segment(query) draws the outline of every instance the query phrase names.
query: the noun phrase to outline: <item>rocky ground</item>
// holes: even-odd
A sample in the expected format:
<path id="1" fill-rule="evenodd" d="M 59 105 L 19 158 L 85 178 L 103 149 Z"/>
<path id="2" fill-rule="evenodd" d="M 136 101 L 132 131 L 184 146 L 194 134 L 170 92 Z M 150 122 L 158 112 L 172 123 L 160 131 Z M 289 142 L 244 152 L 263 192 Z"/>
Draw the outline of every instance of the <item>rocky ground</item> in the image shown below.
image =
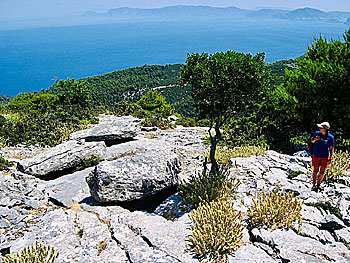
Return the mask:
<path id="1" fill-rule="evenodd" d="M 189 209 L 175 192 L 176 185 L 180 179 L 185 179 L 201 167 L 202 154 L 208 147 L 201 142 L 207 131 L 203 128 L 188 128 L 180 127 L 170 130 L 141 131 L 136 120 L 130 117 L 118 118 L 111 116 L 104 116 L 99 124 L 90 129 L 73 134 L 68 142 L 54 148 L 24 147 L 1 149 L 1 153 L 7 158 L 17 162 L 17 166 L 0 174 L 0 250 L 2 254 L 17 252 L 25 246 L 37 241 L 54 246 L 59 253 L 58 262 L 198 262 L 188 248 L 187 240 L 190 233 Z M 300 232 L 289 229 L 281 229 L 270 231 L 263 229 L 249 229 L 245 225 L 243 246 L 229 257 L 229 262 L 350 262 L 350 177 L 344 176 L 336 183 L 326 186 L 322 193 L 311 192 L 311 181 L 309 170 L 311 158 L 285 155 L 269 150 L 265 156 L 231 159 L 231 174 L 241 182 L 237 192 L 236 208 L 246 214 L 257 192 L 277 190 L 284 192 L 292 191 L 304 201 L 302 212 L 303 221 Z M 76 171 L 82 160 L 97 155 L 101 161 L 97 166 Z"/>

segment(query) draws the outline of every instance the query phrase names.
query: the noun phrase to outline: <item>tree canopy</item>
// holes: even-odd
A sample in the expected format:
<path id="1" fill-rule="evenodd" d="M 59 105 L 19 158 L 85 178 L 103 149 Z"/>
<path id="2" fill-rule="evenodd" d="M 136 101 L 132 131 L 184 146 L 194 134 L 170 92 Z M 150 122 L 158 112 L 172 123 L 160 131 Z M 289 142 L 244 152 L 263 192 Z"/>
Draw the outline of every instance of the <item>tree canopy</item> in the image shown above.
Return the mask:
<path id="1" fill-rule="evenodd" d="M 303 130 L 312 133 L 315 128 L 317 123 L 324 121 L 330 122 L 335 131 L 343 136 L 350 137 L 350 28 L 344 35 L 344 41 L 338 40 L 333 40 L 329 41 L 321 36 L 317 40 L 316 37 L 312 45 L 308 47 L 307 52 L 303 57 L 296 59 L 297 65 L 297 70 L 287 71 L 283 85 L 287 93 L 295 97 L 296 102 L 291 109 L 295 115 L 296 127 L 300 127 Z"/>
<path id="2" fill-rule="evenodd" d="M 220 127 L 230 118 L 236 115 L 245 112 L 251 105 L 260 100 L 264 100 L 266 93 L 270 86 L 271 77 L 270 70 L 264 62 L 265 57 L 264 53 L 259 53 L 254 56 L 250 54 L 239 53 L 234 51 L 229 51 L 212 54 L 203 53 L 201 54 L 195 53 L 188 56 L 185 64 L 180 72 L 180 76 L 183 84 L 192 86 L 192 96 L 199 111 L 201 116 L 210 119 L 211 123 L 209 133 L 211 144 L 210 158 L 215 169 L 216 164 L 215 157 L 216 146 L 221 137 Z M 210 131 L 215 124 L 215 136 L 212 136 Z"/>

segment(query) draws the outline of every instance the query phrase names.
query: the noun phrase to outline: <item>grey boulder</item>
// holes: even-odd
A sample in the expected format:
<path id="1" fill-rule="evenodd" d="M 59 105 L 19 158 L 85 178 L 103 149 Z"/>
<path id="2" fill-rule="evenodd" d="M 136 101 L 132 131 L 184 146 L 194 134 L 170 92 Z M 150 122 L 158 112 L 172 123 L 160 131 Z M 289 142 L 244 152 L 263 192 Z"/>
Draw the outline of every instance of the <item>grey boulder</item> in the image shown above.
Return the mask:
<path id="1" fill-rule="evenodd" d="M 178 178 L 178 174 L 180 170 L 180 165 L 177 155 L 171 151 L 170 147 L 165 146 L 162 148 L 144 149 L 142 154 L 127 155 L 113 161 L 106 161 L 99 164 L 89 175 L 86 179 L 90 189 L 91 196 L 97 201 L 102 203 L 128 201 L 139 199 L 150 196 L 164 190 L 172 187 L 176 185 Z"/>
<path id="2" fill-rule="evenodd" d="M 22 160 L 17 164 L 17 169 L 22 172 L 39 177 L 44 177 L 56 172 L 60 172 L 74 168 L 80 165 L 83 160 L 86 160 L 94 156 L 98 157 L 102 160 L 105 156 L 106 150 L 106 146 L 104 142 L 95 142 L 85 143 L 74 141 L 68 141 L 41 153 L 31 158 Z"/>

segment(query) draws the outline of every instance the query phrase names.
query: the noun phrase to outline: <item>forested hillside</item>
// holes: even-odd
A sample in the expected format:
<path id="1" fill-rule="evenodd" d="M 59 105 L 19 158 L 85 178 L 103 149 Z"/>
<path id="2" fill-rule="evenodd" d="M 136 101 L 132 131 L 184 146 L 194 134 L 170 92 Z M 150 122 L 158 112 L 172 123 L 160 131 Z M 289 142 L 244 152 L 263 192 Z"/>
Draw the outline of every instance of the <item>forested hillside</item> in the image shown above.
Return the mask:
<path id="1" fill-rule="evenodd" d="M 4 105 L 8 103 L 12 98 L 8 96 L 4 95 L 0 95 L 0 105 Z"/>
<path id="2" fill-rule="evenodd" d="M 140 97 L 146 93 L 146 90 L 160 86 L 165 86 L 178 83 L 178 74 L 182 65 L 180 64 L 175 64 L 171 65 L 167 65 L 163 66 L 159 65 L 147 65 L 116 71 L 106 74 L 82 79 L 89 88 L 90 94 L 90 98 L 94 106 L 102 106 L 109 107 L 113 106 L 118 102 L 124 100 L 135 102 L 140 99 Z M 57 95 L 61 95 L 65 92 L 64 85 L 64 81 L 60 81 L 48 89 L 46 92 Z"/>
<path id="3" fill-rule="evenodd" d="M 92 77 L 81 79 L 89 89 L 90 93 L 90 98 L 94 106 L 103 106 L 107 108 L 112 107 L 117 103 L 124 100 L 132 102 L 138 101 L 142 95 L 145 95 L 147 90 L 152 89 L 157 89 L 160 94 L 166 97 L 167 101 L 174 106 L 176 111 L 187 117 L 194 117 L 195 115 L 192 100 L 190 96 L 191 91 L 191 87 L 180 87 L 178 77 L 182 64 L 174 64 L 170 65 L 146 65 L 139 67 L 130 68 Z M 269 65 L 272 73 L 277 76 L 273 85 L 276 86 L 282 83 L 286 67 L 289 69 L 295 68 L 294 60 L 283 60 Z M 64 87 L 66 81 L 61 80 L 46 91 L 49 93 L 62 96 L 66 91 Z"/>

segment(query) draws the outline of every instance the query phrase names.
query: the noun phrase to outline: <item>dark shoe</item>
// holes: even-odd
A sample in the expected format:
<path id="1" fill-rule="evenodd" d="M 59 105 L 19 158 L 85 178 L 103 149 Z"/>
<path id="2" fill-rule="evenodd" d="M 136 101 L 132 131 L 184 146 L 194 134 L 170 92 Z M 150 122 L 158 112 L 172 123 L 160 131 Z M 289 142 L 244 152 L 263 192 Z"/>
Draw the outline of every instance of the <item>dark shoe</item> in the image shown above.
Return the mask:
<path id="1" fill-rule="evenodd" d="M 322 191 L 325 189 L 319 185 L 317 185 L 317 192 Z"/>
<path id="2" fill-rule="evenodd" d="M 317 192 L 317 186 L 315 185 L 313 185 L 311 191 L 313 191 Z"/>

